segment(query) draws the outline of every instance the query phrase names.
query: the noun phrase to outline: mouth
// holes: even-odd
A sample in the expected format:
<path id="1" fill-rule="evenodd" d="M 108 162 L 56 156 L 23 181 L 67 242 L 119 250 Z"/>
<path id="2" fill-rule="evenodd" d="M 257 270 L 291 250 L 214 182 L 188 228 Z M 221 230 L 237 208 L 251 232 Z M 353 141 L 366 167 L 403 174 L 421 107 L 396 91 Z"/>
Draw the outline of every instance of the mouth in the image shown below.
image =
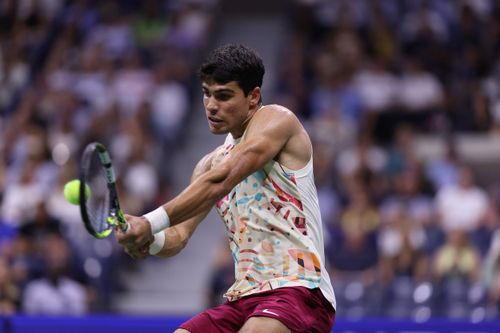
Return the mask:
<path id="1" fill-rule="evenodd" d="M 223 121 L 217 118 L 210 116 L 207 117 L 209 122 L 210 123 L 214 125 L 220 124 L 224 122 Z"/>

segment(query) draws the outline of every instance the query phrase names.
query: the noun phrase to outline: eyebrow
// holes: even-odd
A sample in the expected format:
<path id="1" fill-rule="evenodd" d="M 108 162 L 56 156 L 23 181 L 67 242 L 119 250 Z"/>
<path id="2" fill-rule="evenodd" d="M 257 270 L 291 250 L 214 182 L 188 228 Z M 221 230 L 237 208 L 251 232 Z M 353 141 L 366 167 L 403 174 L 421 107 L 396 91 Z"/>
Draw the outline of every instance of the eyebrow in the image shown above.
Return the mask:
<path id="1" fill-rule="evenodd" d="M 223 92 L 226 93 L 230 93 L 234 94 L 235 93 L 234 90 L 233 90 L 229 88 L 217 88 L 211 92 L 214 93 L 219 93 Z M 208 87 L 204 86 L 202 86 L 202 89 L 209 91 L 210 89 Z"/>

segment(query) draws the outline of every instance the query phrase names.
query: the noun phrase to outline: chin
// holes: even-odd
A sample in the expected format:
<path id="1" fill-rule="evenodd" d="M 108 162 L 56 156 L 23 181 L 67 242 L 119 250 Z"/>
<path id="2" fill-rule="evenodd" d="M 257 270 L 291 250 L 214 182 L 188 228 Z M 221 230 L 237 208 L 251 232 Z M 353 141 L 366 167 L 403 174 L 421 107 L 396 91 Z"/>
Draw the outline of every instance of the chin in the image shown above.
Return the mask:
<path id="1" fill-rule="evenodd" d="M 223 128 L 216 128 L 209 125 L 209 130 L 212 134 L 219 135 L 228 134 L 226 133 L 230 132 Z"/>

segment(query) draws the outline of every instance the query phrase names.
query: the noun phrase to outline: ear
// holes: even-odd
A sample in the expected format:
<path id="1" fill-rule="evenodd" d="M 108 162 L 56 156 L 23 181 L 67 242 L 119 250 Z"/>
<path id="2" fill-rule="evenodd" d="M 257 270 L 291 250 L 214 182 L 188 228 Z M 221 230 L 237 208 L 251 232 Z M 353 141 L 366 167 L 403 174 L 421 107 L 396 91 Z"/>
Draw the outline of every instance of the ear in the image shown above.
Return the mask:
<path id="1" fill-rule="evenodd" d="M 250 107 L 253 108 L 260 104 L 261 98 L 261 88 L 259 87 L 255 87 L 248 95 Z"/>

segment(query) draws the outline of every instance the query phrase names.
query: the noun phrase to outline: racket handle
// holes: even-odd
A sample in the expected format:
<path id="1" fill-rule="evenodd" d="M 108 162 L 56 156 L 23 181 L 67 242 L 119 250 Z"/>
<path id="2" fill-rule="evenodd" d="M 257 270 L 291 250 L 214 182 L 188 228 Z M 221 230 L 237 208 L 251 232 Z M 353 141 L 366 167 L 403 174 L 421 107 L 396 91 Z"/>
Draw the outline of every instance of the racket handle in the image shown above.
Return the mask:
<path id="1" fill-rule="evenodd" d="M 119 226 L 122 231 L 126 233 L 128 230 L 130 226 L 129 223 L 125 222 L 121 223 L 119 223 Z"/>

